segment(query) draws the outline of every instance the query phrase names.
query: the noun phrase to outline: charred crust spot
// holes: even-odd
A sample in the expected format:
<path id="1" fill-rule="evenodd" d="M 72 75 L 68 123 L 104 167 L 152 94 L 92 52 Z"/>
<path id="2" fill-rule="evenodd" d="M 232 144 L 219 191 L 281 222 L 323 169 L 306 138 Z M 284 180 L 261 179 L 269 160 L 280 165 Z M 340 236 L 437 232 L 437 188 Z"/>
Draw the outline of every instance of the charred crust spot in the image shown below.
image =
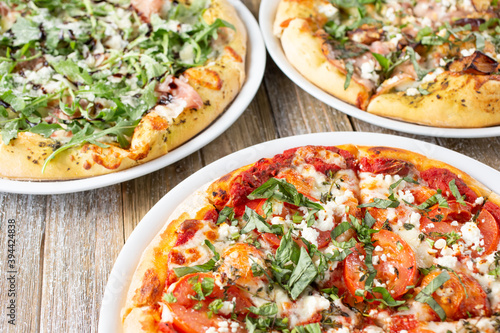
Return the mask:
<path id="1" fill-rule="evenodd" d="M 232 58 L 236 61 L 241 63 L 243 60 L 241 56 L 233 49 L 229 46 L 226 46 L 225 49 Z"/>
<path id="2" fill-rule="evenodd" d="M 30 160 L 31 158 L 31 156 L 27 156 L 27 159 Z"/>
<path id="3" fill-rule="evenodd" d="M 162 290 L 162 284 L 157 274 L 154 270 L 150 268 L 145 272 L 141 287 L 136 293 L 133 300 L 142 305 L 143 304 L 154 302 L 158 298 L 161 296 Z"/>
<path id="4" fill-rule="evenodd" d="M 39 161 L 37 160 L 33 160 L 31 161 L 35 164 L 39 164 Z"/>
<path id="5" fill-rule="evenodd" d="M 85 170 L 89 170 L 91 168 L 91 164 L 87 161 L 85 161 L 83 165 L 83 167 Z"/>
<path id="6" fill-rule="evenodd" d="M 437 99 L 441 99 L 441 97 L 438 93 L 436 96 Z"/>

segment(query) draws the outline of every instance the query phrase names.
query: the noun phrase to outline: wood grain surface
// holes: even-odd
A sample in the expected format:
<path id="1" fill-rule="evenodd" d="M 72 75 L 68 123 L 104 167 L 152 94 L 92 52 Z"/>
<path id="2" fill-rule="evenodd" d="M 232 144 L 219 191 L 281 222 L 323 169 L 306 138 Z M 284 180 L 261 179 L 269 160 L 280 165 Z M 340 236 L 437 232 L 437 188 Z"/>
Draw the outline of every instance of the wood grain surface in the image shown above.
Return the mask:
<path id="1" fill-rule="evenodd" d="M 123 245 L 140 220 L 160 198 L 185 178 L 206 165 L 226 155 L 251 145 L 281 137 L 309 133 L 331 131 L 364 131 L 395 134 L 419 139 L 446 147 L 474 158 L 500 171 L 500 138 L 470 139 L 440 139 L 410 135 L 384 129 L 350 117 L 320 102 L 299 88 L 284 75 L 269 57 L 265 77 L 255 98 L 241 118 L 222 135 L 204 148 L 176 163 L 156 172 L 122 184 L 76 194 L 47 196 L 35 196 L 0 193 L 0 246 L 1 250 L 0 309 L 0 332 L 97 332 L 98 317 L 104 289 L 113 264 Z M 7 227 L 9 218 L 16 221 L 16 325 L 9 325 L 7 314 L 8 269 L 7 264 Z M 257 18 L 260 0 L 242 0 Z"/>

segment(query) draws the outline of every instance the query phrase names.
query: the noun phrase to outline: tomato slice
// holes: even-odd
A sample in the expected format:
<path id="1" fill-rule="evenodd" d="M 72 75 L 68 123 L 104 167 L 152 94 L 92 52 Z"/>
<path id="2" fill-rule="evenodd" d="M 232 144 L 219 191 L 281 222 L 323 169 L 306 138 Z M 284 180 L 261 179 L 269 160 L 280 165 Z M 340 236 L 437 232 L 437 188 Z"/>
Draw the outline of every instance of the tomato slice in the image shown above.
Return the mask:
<path id="1" fill-rule="evenodd" d="M 498 244 L 500 240 L 500 234 L 499 227 L 495 219 L 491 213 L 487 209 L 482 209 L 479 214 L 477 218 L 477 225 L 481 232 L 483 236 L 484 243 L 483 250 L 480 255 L 477 252 L 473 251 L 473 257 L 487 255 L 493 252 L 497 249 Z"/>
<path id="2" fill-rule="evenodd" d="M 449 273 L 450 279 L 446 282 L 431 295 L 434 299 L 443 309 L 448 319 L 455 320 L 472 317 L 481 316 L 487 316 L 491 315 L 491 310 L 487 296 L 477 281 L 468 275 L 457 271 L 459 278 L 453 273 Z M 440 270 L 434 270 L 424 277 L 421 284 L 422 288 L 426 286 L 443 272 Z M 436 320 L 438 320 L 437 313 Z"/>
<path id="3" fill-rule="evenodd" d="M 373 265 L 377 271 L 376 280 L 386 285 L 386 289 L 391 293 L 392 297 L 396 298 L 401 296 L 407 292 L 406 286 L 414 284 L 417 277 L 417 267 L 414 252 L 406 242 L 395 233 L 385 230 L 381 230 L 372 236 L 373 245 L 377 248 L 373 252 L 373 256 L 378 256 L 379 260 Z M 351 294 L 354 295 L 356 290 L 365 288 L 365 282 L 366 278 L 361 278 L 365 273 L 367 268 L 364 261 L 359 254 L 366 255 L 365 250 L 358 244 L 356 250 L 347 257 L 345 261 L 344 277 L 346 285 Z M 379 252 L 378 247 L 383 248 Z M 359 296 L 358 301 L 363 300 Z M 378 299 L 381 295 L 376 295 Z"/>
<path id="4" fill-rule="evenodd" d="M 212 293 L 206 296 L 204 300 L 200 301 L 193 299 L 196 293 L 193 289 L 193 282 L 201 282 L 206 278 L 214 278 L 214 275 L 210 273 L 192 273 L 194 274 L 189 274 L 179 279 L 172 292 L 177 300 L 176 305 L 180 305 L 188 309 L 198 306 L 198 312 L 206 315 L 204 312 L 208 311 L 208 305 L 216 299 L 220 299 L 224 301 L 232 301 L 235 297 L 235 313 L 239 315 L 246 315 L 248 312 L 247 308 L 253 304 L 243 290 L 233 285 L 224 289 L 215 284 Z"/>
<path id="5" fill-rule="evenodd" d="M 173 325 L 176 331 L 180 333 L 194 333 L 205 332 L 210 327 L 218 328 L 220 323 L 227 320 L 220 316 L 214 315 L 209 319 L 206 313 L 184 307 L 175 303 L 170 303 L 168 306 L 173 315 Z M 239 326 L 236 330 L 237 333 L 244 333 L 246 330 L 243 323 L 239 322 Z"/>
<path id="6" fill-rule="evenodd" d="M 443 208 L 435 206 L 428 216 L 423 218 L 420 226 L 422 231 L 428 233 L 436 232 L 441 233 L 459 232 L 464 223 L 469 222 L 472 218 L 472 213 L 474 208 L 471 204 L 466 202 L 465 206 L 460 204 L 455 201 L 448 201 L 449 208 Z M 495 251 L 500 241 L 500 232 L 498 224 L 493 216 L 488 209 L 483 208 L 480 212 L 476 220 L 484 241 L 484 251 L 479 253 L 473 249 L 472 253 L 473 258 L 489 254 Z M 458 224 L 454 225 L 450 223 L 457 220 Z M 434 239 L 443 238 L 441 237 L 430 237 Z M 435 222 L 440 219 L 441 222 Z"/>

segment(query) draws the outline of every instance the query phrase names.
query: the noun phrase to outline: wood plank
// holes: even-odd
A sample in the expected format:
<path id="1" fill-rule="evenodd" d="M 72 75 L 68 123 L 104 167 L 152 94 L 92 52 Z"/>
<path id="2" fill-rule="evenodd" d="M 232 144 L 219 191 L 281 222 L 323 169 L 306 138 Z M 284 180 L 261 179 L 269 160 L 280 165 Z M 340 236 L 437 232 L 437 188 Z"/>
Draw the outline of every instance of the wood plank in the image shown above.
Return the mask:
<path id="1" fill-rule="evenodd" d="M 122 195 L 124 239 L 126 241 L 136 226 L 148 211 L 170 190 L 187 177 L 198 170 L 203 166 L 200 153 L 196 152 L 176 163 L 153 173 L 144 176 L 121 184 Z"/>
<path id="2" fill-rule="evenodd" d="M 46 207 L 47 200 L 46 196 L 35 196 L 0 193 L 0 246 L 2 250 L 0 270 L 1 275 L 0 284 L 0 301 L 2 305 L 0 309 L 0 332 L 35 332 L 39 330 L 40 322 L 41 275 L 42 273 Z M 8 234 L 8 219 L 15 219 L 15 246 L 14 250 L 15 260 L 15 291 L 16 313 L 16 322 L 15 326 L 8 323 L 7 310 L 7 305 L 11 298 L 8 294 L 9 284 L 7 271 L 12 270 L 7 266 Z"/>
<path id="3" fill-rule="evenodd" d="M 439 143 L 443 146 L 473 158 L 499 171 L 500 171 L 500 137 L 491 137 L 493 138 L 469 139 L 452 139 L 442 138 L 438 139 Z"/>
<path id="4" fill-rule="evenodd" d="M 331 107 L 321 102 L 301 89 L 289 79 L 283 73 L 269 57 L 264 80 L 267 93 L 271 102 L 273 113 L 279 136 L 284 137 L 295 135 L 318 132 L 337 131 L 353 131 L 352 127 L 347 116 Z"/>
<path id="5" fill-rule="evenodd" d="M 255 98 L 244 113 L 225 133 L 202 149 L 204 163 L 208 164 L 231 153 L 239 150 L 265 141 L 272 140 L 277 138 L 276 128 L 272 114 L 271 108 L 264 87 L 261 85 Z"/>
<path id="6" fill-rule="evenodd" d="M 80 193 L 52 196 L 48 197 L 46 220 L 46 230 L 43 267 L 42 299 L 41 303 L 40 331 L 63 332 L 75 331 L 79 332 L 95 331 L 98 323 L 100 304 L 108 274 L 123 244 L 123 227 L 121 211 L 122 207 L 119 184 L 101 189 Z"/>

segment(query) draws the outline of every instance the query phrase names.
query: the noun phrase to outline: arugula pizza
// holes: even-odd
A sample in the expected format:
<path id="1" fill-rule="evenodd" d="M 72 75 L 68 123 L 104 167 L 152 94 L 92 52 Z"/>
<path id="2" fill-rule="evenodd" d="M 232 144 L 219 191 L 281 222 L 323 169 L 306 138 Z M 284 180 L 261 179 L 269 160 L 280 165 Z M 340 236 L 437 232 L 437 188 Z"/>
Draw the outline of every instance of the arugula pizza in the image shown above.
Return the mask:
<path id="1" fill-rule="evenodd" d="M 82 0 L 9 0 L 0 2 L 0 124 L 0 177 L 35 180 L 84 178 L 123 170 L 162 156 L 199 133 L 221 114 L 238 93 L 245 79 L 246 31 L 235 10 L 226 0 L 108 0 L 104 1 Z"/>
<path id="2" fill-rule="evenodd" d="M 500 197 L 466 174 L 449 165 L 409 151 L 394 148 L 345 145 L 336 147 L 310 146 L 295 148 L 236 170 L 205 186 L 190 196 L 174 211 L 163 228 L 146 249 L 134 274 L 122 312 L 124 332 L 226 332 L 361 333 L 498 332 L 500 328 Z"/>
<path id="3" fill-rule="evenodd" d="M 280 0 L 274 24 L 274 34 L 280 38 L 284 52 L 289 62 L 307 79 L 330 94 L 361 109 L 374 114 L 414 123 L 440 127 L 473 128 L 500 125 L 500 8 L 497 0 L 365 0 Z"/>

